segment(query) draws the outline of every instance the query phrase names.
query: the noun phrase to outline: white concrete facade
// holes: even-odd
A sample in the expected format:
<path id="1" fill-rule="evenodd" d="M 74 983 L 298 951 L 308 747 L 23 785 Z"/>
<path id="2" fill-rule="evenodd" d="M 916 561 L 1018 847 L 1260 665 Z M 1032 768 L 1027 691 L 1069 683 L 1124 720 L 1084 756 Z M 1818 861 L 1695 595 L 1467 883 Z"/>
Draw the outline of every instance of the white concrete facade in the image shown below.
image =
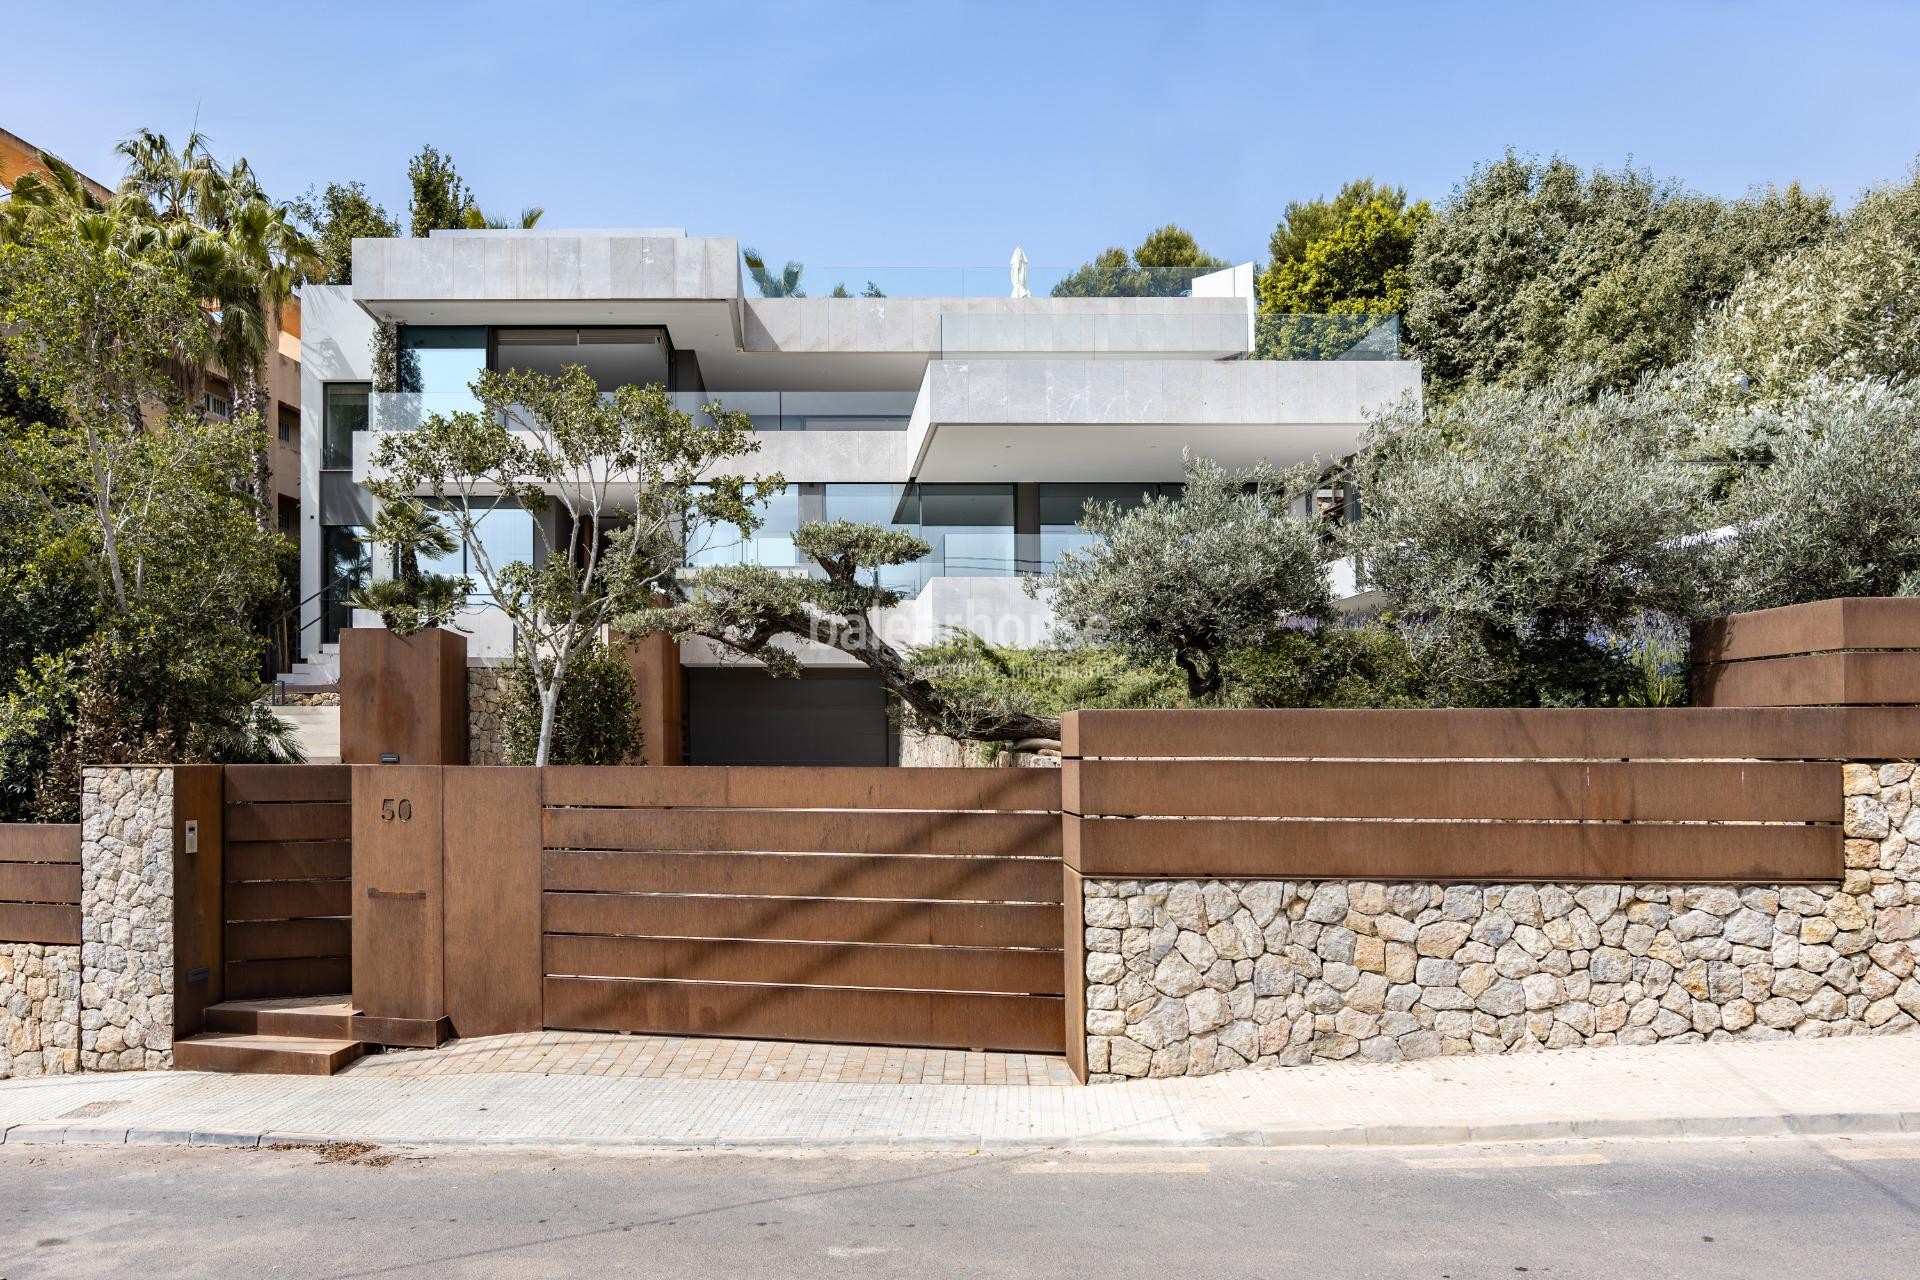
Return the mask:
<path id="1" fill-rule="evenodd" d="M 949 544 L 915 595 L 881 622 L 890 639 L 923 644 L 958 626 L 1000 643 L 1040 643 L 1052 623 L 1044 604 L 1024 591 L 1022 574 L 1040 568 L 1041 510 L 1057 514 L 1079 485 L 1178 482 L 1184 450 L 1236 465 L 1341 459 L 1357 449 L 1371 417 L 1420 392 L 1419 366 L 1402 360 L 1273 361 L 1256 358 L 1253 268 L 1246 264 L 1195 279 L 1184 297 L 759 297 L 742 270 L 738 240 L 654 229 L 494 231 L 354 242 L 354 284 L 305 290 L 303 344 L 303 649 L 312 657 L 324 651 L 322 527 L 371 509 L 362 487 L 377 433 L 461 397 L 461 387 L 421 386 L 371 399 L 367 429 L 336 445 L 329 470 L 324 447 L 327 384 L 370 385 L 376 322 L 486 334 L 486 358 L 499 368 L 498 330 L 644 330 L 662 335 L 677 401 L 689 407 L 715 401 L 754 414 L 761 449 L 745 466 L 786 475 L 803 518 L 836 517 L 839 504 L 865 501 L 864 511 L 916 510 Z M 934 513 L 950 509 L 1011 511 L 976 531 Z M 480 650 L 504 645 L 502 628 L 481 626 Z M 768 529 L 754 545 L 778 548 L 780 529 Z"/>

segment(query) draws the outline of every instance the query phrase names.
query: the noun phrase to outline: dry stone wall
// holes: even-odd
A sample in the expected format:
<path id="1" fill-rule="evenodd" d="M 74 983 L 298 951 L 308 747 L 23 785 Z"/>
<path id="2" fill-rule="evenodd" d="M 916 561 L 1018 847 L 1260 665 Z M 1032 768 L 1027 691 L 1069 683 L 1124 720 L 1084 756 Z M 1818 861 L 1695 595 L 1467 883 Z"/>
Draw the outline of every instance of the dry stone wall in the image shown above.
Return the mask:
<path id="1" fill-rule="evenodd" d="M 0 944 L 0 1043 L 0 1078 L 23 1078 L 68 1073 L 79 1069 L 81 967 L 79 946 L 8 943 Z"/>
<path id="2" fill-rule="evenodd" d="M 1084 883 L 1087 1063 L 1090 1079 L 1202 1075 L 1233 1068 L 1350 1060 L 1379 1061 L 1600 1045 L 1893 1033 L 1920 1026 L 1920 809 L 1913 804 L 1914 764 L 1846 765 L 1845 872 L 1841 882 L 1815 885 L 1475 884 L 1199 880 L 1157 881 L 1089 880 Z"/>
<path id="3" fill-rule="evenodd" d="M 85 770 L 82 800 L 82 941 L 80 949 L 79 1064 L 83 1070 L 161 1069 L 171 1067 L 174 987 L 173 771 L 166 768 L 108 767 Z"/>
<path id="4" fill-rule="evenodd" d="M 468 710 L 468 762 L 473 765 L 499 765 L 507 763 L 503 719 L 507 681 L 509 669 L 504 666 L 469 666 L 467 670 Z"/>

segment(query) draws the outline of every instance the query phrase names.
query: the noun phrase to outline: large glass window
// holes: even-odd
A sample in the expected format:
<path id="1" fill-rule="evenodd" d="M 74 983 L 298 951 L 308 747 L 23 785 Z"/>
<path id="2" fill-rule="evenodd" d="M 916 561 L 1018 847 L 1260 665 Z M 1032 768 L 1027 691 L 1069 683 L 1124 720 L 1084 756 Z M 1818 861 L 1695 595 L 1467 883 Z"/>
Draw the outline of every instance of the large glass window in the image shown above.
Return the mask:
<path id="1" fill-rule="evenodd" d="M 933 547 L 924 576 L 1009 576 L 1015 573 L 1015 488 L 1010 484 L 929 484 L 914 486 L 903 508 L 917 498 L 919 532 Z"/>
<path id="2" fill-rule="evenodd" d="M 421 408 L 427 413 L 478 409 L 478 402 L 471 397 L 470 385 L 487 366 L 487 338 L 484 326 L 405 326 L 399 331 L 399 390 L 425 395 Z"/>
<path id="3" fill-rule="evenodd" d="M 668 385 L 671 353 L 665 330 L 654 328 L 502 328 L 495 332 L 495 367 L 503 371 L 516 369 L 553 375 L 570 365 L 582 365 L 605 393 L 629 385 Z"/>
<path id="4" fill-rule="evenodd" d="M 823 520 L 872 524 L 919 533 L 918 496 L 912 493 L 913 486 L 892 484 L 829 483 L 824 485 Z M 924 561 L 884 568 L 878 574 L 880 585 L 912 593 L 924 584 L 926 566 Z"/>
<path id="5" fill-rule="evenodd" d="M 322 577 L 322 642 L 328 644 L 338 643 L 341 628 L 351 625 L 352 610 L 346 597 L 369 581 L 371 562 L 367 547 L 359 540 L 365 529 L 359 526 L 333 525 L 323 527 L 321 543 Z"/>
<path id="6" fill-rule="evenodd" d="M 1159 495 L 1177 496 L 1182 487 L 1179 483 L 1123 482 L 1119 483 L 1041 483 L 1039 487 L 1041 572 L 1050 574 L 1061 551 L 1082 549 L 1097 539 L 1077 527 L 1088 502 L 1114 503 L 1126 511 L 1141 506 L 1151 497 Z"/>
<path id="7" fill-rule="evenodd" d="M 532 514 L 510 502 L 490 509 L 476 509 L 476 533 L 487 560 L 496 575 L 507 565 L 515 561 L 533 564 L 535 539 Z M 478 560 L 462 538 L 447 556 L 420 559 L 421 572 L 472 578 L 471 600 L 486 600 L 492 598 L 478 570 Z"/>
<path id="8" fill-rule="evenodd" d="M 696 529 L 689 539 L 687 550 L 688 563 L 695 566 L 748 563 L 777 567 L 792 567 L 799 563 L 792 536 L 802 522 L 800 486 L 791 484 L 770 497 L 760 510 L 762 524 L 750 534 L 743 535 L 737 527 L 729 524 L 704 525 Z"/>
<path id="9" fill-rule="evenodd" d="M 323 413 L 323 445 L 322 468 L 330 470 L 351 470 L 354 434 L 368 430 L 370 383 L 326 383 L 324 390 Z"/>

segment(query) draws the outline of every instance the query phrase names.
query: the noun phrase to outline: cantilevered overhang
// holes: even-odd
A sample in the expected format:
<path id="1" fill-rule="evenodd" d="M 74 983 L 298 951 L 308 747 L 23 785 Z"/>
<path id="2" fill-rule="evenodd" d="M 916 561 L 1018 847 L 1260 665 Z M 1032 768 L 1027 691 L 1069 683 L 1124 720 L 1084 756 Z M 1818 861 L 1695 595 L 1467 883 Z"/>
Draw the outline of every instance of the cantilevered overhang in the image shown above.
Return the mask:
<path id="1" fill-rule="evenodd" d="M 1319 362 L 1016 358 L 931 361 L 908 434 L 915 480 L 1138 481 L 1178 479 L 1184 449 L 1234 467 L 1264 460 L 1281 467 L 1315 458 L 1331 460 L 1355 452 L 1371 417 L 1420 392 L 1418 362 L 1384 361 Z"/>
<path id="2" fill-rule="evenodd" d="M 739 347 L 740 272 L 736 240 L 613 232 L 481 232 L 354 240 L 354 300 L 376 319 L 421 325 L 667 325 L 678 347 Z"/>

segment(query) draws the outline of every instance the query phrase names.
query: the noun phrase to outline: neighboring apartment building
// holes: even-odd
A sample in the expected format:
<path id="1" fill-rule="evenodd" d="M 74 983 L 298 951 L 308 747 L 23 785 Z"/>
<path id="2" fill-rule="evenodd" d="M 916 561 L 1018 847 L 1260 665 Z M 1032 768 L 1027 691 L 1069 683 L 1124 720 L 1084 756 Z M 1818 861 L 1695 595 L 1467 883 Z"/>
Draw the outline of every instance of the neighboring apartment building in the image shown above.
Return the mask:
<path id="1" fill-rule="evenodd" d="M 275 522 L 282 533 L 297 542 L 300 536 L 300 356 L 301 346 L 300 301 L 296 296 L 284 309 L 268 360 L 262 423 L 269 437 L 268 454 Z M 4 197 L 22 174 L 47 172 L 42 150 L 9 132 L 0 129 L 0 199 Z M 226 417 L 232 410 L 232 390 L 224 370 L 215 363 L 209 363 L 210 383 L 203 409 L 214 417 Z M 82 173 L 81 179 L 96 198 L 106 201 L 114 191 Z"/>
<path id="2" fill-rule="evenodd" d="M 1185 297 L 1009 297 L 1008 271 L 972 274 L 968 284 L 1003 297 L 902 295 L 895 272 L 886 297 L 750 297 L 735 239 L 690 237 L 677 230 L 436 232 L 428 238 L 355 241 L 353 285 L 307 289 L 302 350 L 303 652 L 324 663 L 341 626 L 355 624 L 342 587 L 370 569 L 354 532 L 374 515 L 365 484 L 376 437 L 438 411 L 474 406 L 466 386 L 481 368 L 555 369 L 581 363 L 606 386 L 661 381 L 687 409 L 713 400 L 752 414 L 762 447 L 741 468 L 782 473 L 791 481 L 751 538 L 709 550 L 701 560 L 746 559 L 800 570 L 790 536 L 806 520 L 843 518 L 908 527 L 932 544 L 932 555 L 896 575 L 911 598 L 881 622 L 895 643 L 926 643 L 959 626 L 1000 643 L 1037 644 L 1052 621 L 1021 581 L 1085 538 L 1074 525 L 1088 498 L 1128 501 L 1180 481 L 1183 449 L 1233 465 L 1340 458 L 1355 452 L 1370 415 L 1420 391 L 1418 365 L 1398 359 L 1392 332 L 1376 333 L 1341 360 L 1259 360 L 1251 265 L 1194 278 Z M 800 681 L 775 681 L 691 641 L 684 646 L 689 762 L 882 763 L 896 753 L 878 684 L 849 658 L 811 647 Z M 418 381 L 410 391 L 372 392 L 372 348 L 378 321 L 393 321 Z M 473 657 L 504 656 L 510 637 L 498 612 L 474 608 L 463 621 Z M 539 541 L 524 514 L 500 512 L 495 556 L 522 557 Z"/>

